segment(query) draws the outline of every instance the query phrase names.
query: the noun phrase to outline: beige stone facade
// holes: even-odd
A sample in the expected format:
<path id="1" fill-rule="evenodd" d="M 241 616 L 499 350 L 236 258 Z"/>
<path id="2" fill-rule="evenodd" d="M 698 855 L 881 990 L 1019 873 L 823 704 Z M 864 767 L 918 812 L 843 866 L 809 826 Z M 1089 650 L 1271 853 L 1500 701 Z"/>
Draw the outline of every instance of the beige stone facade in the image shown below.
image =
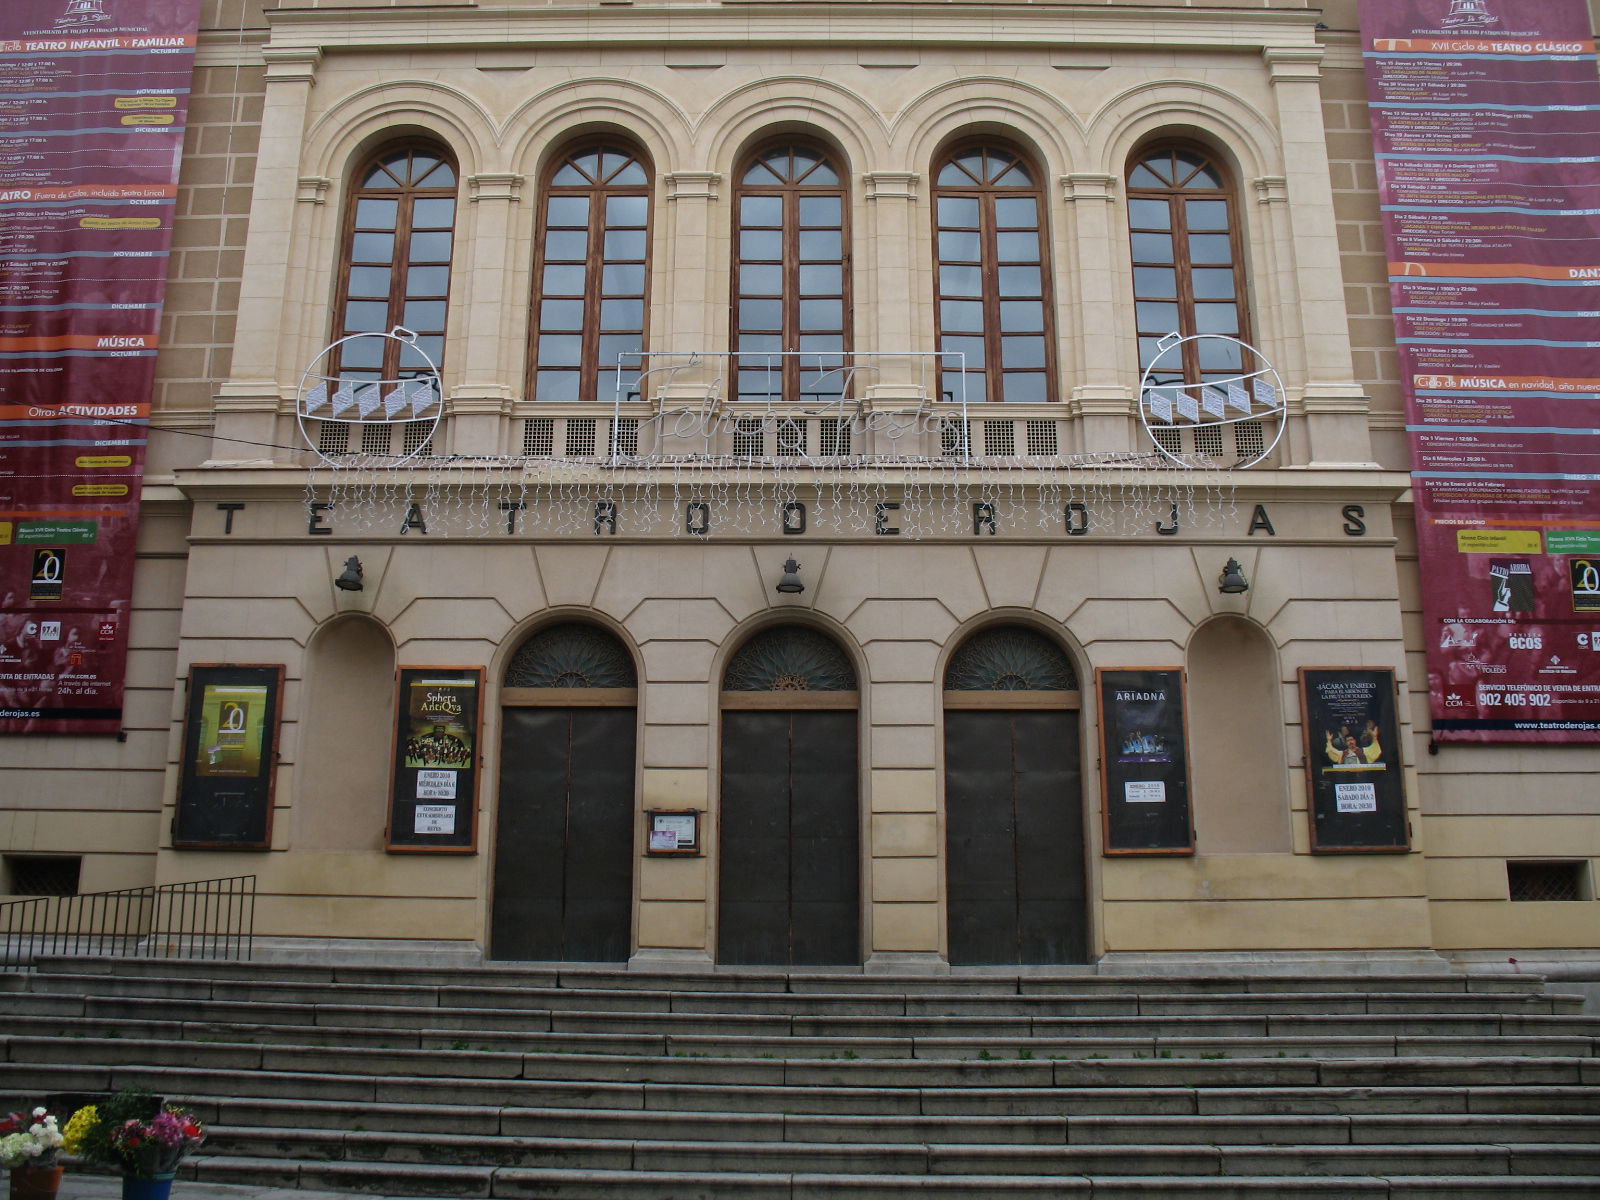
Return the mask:
<path id="1" fill-rule="evenodd" d="M 630 959 L 716 961 L 726 668 L 751 635 L 789 623 L 824 632 L 845 653 L 857 678 L 860 963 L 942 964 L 949 945 L 945 670 L 967 637 L 1002 624 L 1035 630 L 1065 652 L 1075 670 L 1089 961 L 1361 959 L 1370 963 L 1579 959 L 1600 942 L 1600 907 L 1509 900 L 1506 861 L 1600 859 L 1600 752 L 1588 747 L 1431 747 L 1405 437 L 1353 4 L 1162 5 L 511 3 L 366 0 L 207 3 L 185 163 L 139 545 L 124 739 L 10 738 L 0 743 L 0 846 L 8 856 L 82 856 L 81 891 L 254 873 L 258 937 L 491 954 L 506 667 L 528 637 L 561 622 L 590 623 L 618 640 L 638 669 Z M 1282 441 L 1249 470 L 1179 470 L 1160 460 L 1138 418 L 1139 353 L 1125 179 L 1132 156 L 1165 138 L 1202 147 L 1224 164 L 1235 188 L 1252 338 L 1285 386 Z M 321 466 L 295 415 L 305 369 L 335 336 L 349 188 L 373 151 L 404 137 L 445 148 L 459 169 L 443 380 L 448 401 L 428 458 L 402 466 Z M 737 177 L 751 149 L 777 137 L 823 146 L 844 167 L 859 461 L 849 467 L 732 456 L 737 418 L 767 411 L 717 394 L 711 360 L 730 351 Z M 612 403 L 535 401 L 527 383 L 540 203 L 552 163 L 571 145 L 599 136 L 633 146 L 652 169 L 647 347 L 701 358 Z M 1046 404 L 953 406 L 928 384 L 937 338 L 935 167 L 949 147 L 977 137 L 1016 148 L 1038 169 L 1053 297 L 1055 396 Z M 270 851 L 173 848 L 188 671 L 193 663 L 283 664 L 286 677 Z M 1389 667 L 1398 679 L 1410 849 L 1402 853 L 1313 854 L 1299 670 Z M 483 667 L 486 685 L 474 854 L 420 856 L 385 849 L 397 667 Z M 1098 668 L 1184 669 L 1195 852 L 1160 856 L 1104 854 Z M 704 853 L 677 858 L 646 854 L 644 812 L 658 807 L 702 812 Z M 1049 455 L 952 457 L 941 438 L 957 418 L 995 450 L 1048 437 Z M 612 422 L 635 422 L 649 465 L 606 464 Z M 1232 557 L 1251 583 L 1245 594 L 1220 594 L 1216 578 Z M 668 460 L 697 437 L 718 455 L 693 468 Z M 804 593 L 773 590 L 787 557 L 799 559 Z M 366 572 L 358 593 L 332 583 L 352 554 Z M 783 504 L 808 505 L 806 532 L 784 533 Z M 598 500 L 618 505 L 614 527 L 590 519 Z"/>

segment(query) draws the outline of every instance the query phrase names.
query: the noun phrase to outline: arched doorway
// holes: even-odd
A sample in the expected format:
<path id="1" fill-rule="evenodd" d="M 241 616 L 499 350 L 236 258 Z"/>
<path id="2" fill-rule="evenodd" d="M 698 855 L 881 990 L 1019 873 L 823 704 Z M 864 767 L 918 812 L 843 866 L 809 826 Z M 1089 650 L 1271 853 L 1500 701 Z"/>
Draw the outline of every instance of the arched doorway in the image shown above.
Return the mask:
<path id="1" fill-rule="evenodd" d="M 1022 626 L 1002 626 L 974 633 L 952 656 L 945 674 L 945 776 L 948 954 L 951 965 L 1076 963 L 1088 961 L 1087 909 L 1078 713 L 1080 698 L 1077 676 L 1065 652 L 1039 632 Z"/>
<path id="2" fill-rule="evenodd" d="M 571 623 L 546 628 L 530 637 L 513 656 L 504 679 L 491 953 L 495 959 L 594 962 L 627 960 L 631 950 L 634 842 L 637 676 L 627 649 L 611 634 L 590 625 Z"/>
<path id="3" fill-rule="evenodd" d="M 727 963 L 794 966 L 860 963 L 860 822 L 858 792 L 858 694 L 855 670 L 840 647 L 819 631 L 787 625 L 756 634 L 732 657 L 723 680 L 719 875 L 718 960 Z"/>

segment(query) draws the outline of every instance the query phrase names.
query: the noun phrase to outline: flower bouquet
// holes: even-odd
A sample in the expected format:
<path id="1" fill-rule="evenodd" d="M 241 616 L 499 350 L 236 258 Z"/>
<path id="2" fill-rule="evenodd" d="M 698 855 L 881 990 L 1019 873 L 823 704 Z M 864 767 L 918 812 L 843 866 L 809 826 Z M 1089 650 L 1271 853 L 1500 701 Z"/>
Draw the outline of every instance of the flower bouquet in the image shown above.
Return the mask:
<path id="1" fill-rule="evenodd" d="M 65 1131 L 66 1151 L 116 1169 L 124 1178 L 124 1196 L 142 1190 L 128 1185 L 141 1181 L 158 1181 L 169 1185 L 181 1161 L 202 1144 L 206 1136 L 202 1123 L 184 1108 L 160 1102 L 146 1092 L 128 1088 L 100 1104 L 80 1108 L 69 1121 Z"/>
<path id="2" fill-rule="evenodd" d="M 0 1165 L 11 1170 L 11 1195 L 14 1200 L 33 1200 L 54 1196 L 60 1185 L 62 1172 L 58 1154 L 64 1143 L 64 1134 L 58 1127 L 57 1118 L 44 1107 L 35 1107 L 29 1114 L 13 1113 L 0 1122 Z"/>

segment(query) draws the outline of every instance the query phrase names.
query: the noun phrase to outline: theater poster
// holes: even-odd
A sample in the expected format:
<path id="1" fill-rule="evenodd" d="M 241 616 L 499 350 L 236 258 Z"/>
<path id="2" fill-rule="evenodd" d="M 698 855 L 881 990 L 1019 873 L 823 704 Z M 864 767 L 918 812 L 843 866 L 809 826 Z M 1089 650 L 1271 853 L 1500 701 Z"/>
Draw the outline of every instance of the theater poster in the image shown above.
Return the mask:
<path id="1" fill-rule="evenodd" d="M 1406 851 L 1409 847 L 1409 833 L 1396 709 L 1397 693 L 1395 672 L 1387 669 L 1345 668 L 1302 668 L 1299 675 L 1311 819 L 1311 845 L 1315 852 Z"/>
<path id="2" fill-rule="evenodd" d="M 189 676 L 183 756 L 172 833 L 177 848 L 221 848 L 267 850 L 270 846 L 281 700 L 285 668 L 281 665 L 195 664 Z"/>
<path id="3" fill-rule="evenodd" d="M 1600 87 L 1589 7 L 1581 0 L 1361 0 L 1361 26 L 1400 363 L 1410 435 L 1433 727 L 1438 742 L 1600 742 Z"/>
<path id="4" fill-rule="evenodd" d="M 474 848 L 483 671 L 479 668 L 400 668 L 391 806 L 387 842 L 390 850 L 445 850 L 470 853 Z"/>
<path id="5" fill-rule="evenodd" d="M 1194 837 L 1190 806 L 1184 674 L 1181 669 L 1101 669 L 1096 672 L 1100 709 L 1104 853 L 1131 854 L 1193 853 Z"/>
<path id="6" fill-rule="evenodd" d="M 3 0 L 0 11 L 0 315 L 0 733 L 116 733 L 121 722 L 139 495 L 200 6 L 199 0 Z"/>

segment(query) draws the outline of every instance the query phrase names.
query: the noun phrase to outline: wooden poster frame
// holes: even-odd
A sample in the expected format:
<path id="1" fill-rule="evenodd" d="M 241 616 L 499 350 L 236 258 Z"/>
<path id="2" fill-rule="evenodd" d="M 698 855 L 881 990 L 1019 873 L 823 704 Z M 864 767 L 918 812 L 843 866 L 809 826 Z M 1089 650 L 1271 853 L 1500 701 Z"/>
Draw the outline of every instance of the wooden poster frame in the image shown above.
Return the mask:
<path id="1" fill-rule="evenodd" d="M 396 673 L 389 813 L 385 831 L 385 848 L 392 853 L 476 854 L 477 850 L 477 809 L 481 769 L 485 671 L 481 666 L 400 666 Z M 468 743 L 463 766 L 407 764 L 411 740 L 420 736 L 417 726 L 435 722 L 434 735 Z M 448 808 L 449 831 L 418 830 L 421 823 L 444 824 Z M 424 708 L 431 703 L 439 706 L 439 723 Z M 414 692 L 431 684 L 439 690 L 437 696 Z M 453 732 L 440 732 L 437 724 L 449 725 Z M 418 815 L 424 806 L 439 811 Z M 433 800 L 450 802 L 428 805 Z"/>
<path id="2" fill-rule="evenodd" d="M 1097 668 L 1096 673 L 1099 732 L 1103 855 L 1110 856 L 1193 856 L 1195 844 L 1188 751 L 1186 676 L 1182 668 L 1170 667 Z M 1132 704 L 1145 706 L 1139 731 L 1157 740 L 1143 754 L 1125 744 L 1137 732 L 1126 717 Z M 1137 788 L 1161 799 L 1131 801 L 1127 799 Z M 1155 836 L 1137 831 L 1134 821 L 1155 829 Z M 1146 804 L 1174 805 L 1169 809 L 1134 807 Z"/>
<path id="3" fill-rule="evenodd" d="M 1396 672 L 1393 668 L 1301 667 L 1298 674 L 1311 852 L 1316 853 L 1407 853 L 1412 849 L 1399 730 Z M 1355 762 L 1332 763 L 1335 723 L 1356 742 L 1344 754 Z"/>
<path id="4" fill-rule="evenodd" d="M 271 849 L 276 772 L 285 669 L 282 664 L 242 664 L 192 663 L 186 683 L 185 717 L 177 793 L 171 827 L 173 848 L 259 851 Z M 229 800 L 238 819 L 249 823 L 235 834 L 216 828 L 220 801 Z M 247 691 L 252 695 L 229 699 L 225 693 Z M 231 783 L 237 791 L 224 790 Z"/>

